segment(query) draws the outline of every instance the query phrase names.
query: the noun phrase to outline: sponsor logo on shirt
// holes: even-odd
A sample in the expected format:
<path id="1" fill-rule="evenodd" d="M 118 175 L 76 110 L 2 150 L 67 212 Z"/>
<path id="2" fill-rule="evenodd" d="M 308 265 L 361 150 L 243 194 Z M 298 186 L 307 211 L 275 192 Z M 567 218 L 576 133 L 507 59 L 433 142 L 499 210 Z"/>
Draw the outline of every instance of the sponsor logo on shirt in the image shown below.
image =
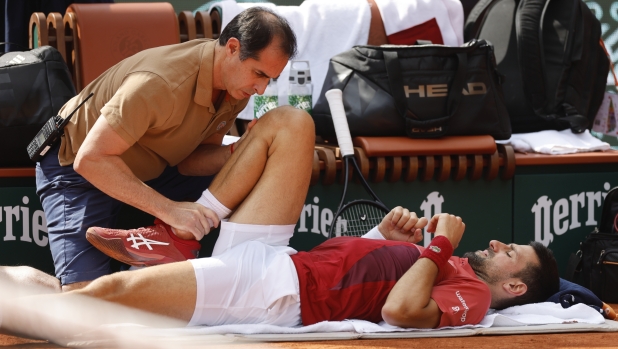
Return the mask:
<path id="1" fill-rule="evenodd" d="M 453 308 L 452 306 L 453 314 L 457 314 L 459 312 L 460 308 L 459 306 L 454 306 Z"/>
<path id="2" fill-rule="evenodd" d="M 462 305 L 464 309 L 464 310 L 461 316 L 460 321 L 463 323 L 465 323 L 467 315 L 467 313 L 469 309 L 464 298 L 461 296 L 460 291 L 456 291 L 455 295 L 458 298 Z"/>
<path id="3" fill-rule="evenodd" d="M 226 121 L 222 121 L 217 127 L 216 130 L 218 131 L 222 129 L 226 124 Z"/>

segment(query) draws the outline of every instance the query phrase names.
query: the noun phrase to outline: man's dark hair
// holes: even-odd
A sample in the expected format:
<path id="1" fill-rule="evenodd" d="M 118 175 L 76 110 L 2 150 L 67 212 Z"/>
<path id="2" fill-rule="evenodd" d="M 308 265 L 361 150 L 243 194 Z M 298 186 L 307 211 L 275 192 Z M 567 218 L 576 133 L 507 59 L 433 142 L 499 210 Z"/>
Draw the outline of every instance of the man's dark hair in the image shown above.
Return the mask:
<path id="1" fill-rule="evenodd" d="M 529 244 L 534 250 L 539 260 L 539 264 L 527 264 L 521 271 L 511 276 L 521 279 L 527 286 L 527 290 L 523 295 L 513 298 L 503 300 L 494 308 L 501 309 L 512 306 L 533 303 L 544 302 L 550 297 L 559 291 L 559 275 L 558 266 L 552 251 L 539 242 L 530 242 Z"/>
<path id="2" fill-rule="evenodd" d="M 232 19 L 219 36 L 219 44 L 224 47 L 230 38 L 235 38 L 239 40 L 240 44 L 240 60 L 243 61 L 249 58 L 258 59 L 259 52 L 268 46 L 276 36 L 280 41 L 280 50 L 291 59 L 296 55 L 297 45 L 295 35 L 286 19 L 280 16 L 269 9 L 262 7 L 252 7 L 245 10 Z"/>

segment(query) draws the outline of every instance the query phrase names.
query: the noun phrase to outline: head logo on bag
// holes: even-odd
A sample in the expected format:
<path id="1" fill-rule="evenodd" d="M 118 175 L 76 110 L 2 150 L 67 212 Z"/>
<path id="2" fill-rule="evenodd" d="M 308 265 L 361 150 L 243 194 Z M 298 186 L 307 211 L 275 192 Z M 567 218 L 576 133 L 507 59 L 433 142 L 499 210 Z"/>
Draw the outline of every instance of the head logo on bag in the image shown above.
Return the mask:
<path id="1" fill-rule="evenodd" d="M 433 127 L 431 128 L 424 129 L 422 128 L 411 128 L 411 133 L 417 134 L 422 133 L 436 133 L 441 132 L 443 131 L 442 127 Z"/>
<path id="2" fill-rule="evenodd" d="M 411 89 L 409 86 L 405 85 L 403 87 L 406 98 L 410 98 L 410 94 L 418 94 L 420 98 L 433 97 L 448 97 L 448 84 L 431 84 L 429 85 L 419 85 L 417 89 Z M 482 95 L 487 93 L 487 89 L 486 85 L 482 82 L 467 83 L 467 88 L 462 89 L 462 95 L 466 96 L 473 95 Z"/>

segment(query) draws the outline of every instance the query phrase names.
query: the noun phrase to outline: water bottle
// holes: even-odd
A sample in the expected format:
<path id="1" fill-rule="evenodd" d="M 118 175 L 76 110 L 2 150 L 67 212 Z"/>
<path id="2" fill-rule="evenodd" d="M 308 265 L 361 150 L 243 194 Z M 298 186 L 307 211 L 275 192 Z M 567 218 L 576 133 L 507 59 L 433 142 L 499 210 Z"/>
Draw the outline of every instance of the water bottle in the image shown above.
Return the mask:
<path id="1" fill-rule="evenodd" d="M 278 100 L 277 79 L 270 79 L 269 83 L 263 94 L 254 96 L 254 118 L 258 119 L 262 116 L 267 112 L 278 107 Z"/>
<path id="2" fill-rule="evenodd" d="M 291 61 L 288 94 L 288 103 L 296 108 L 304 110 L 311 114 L 312 110 L 312 91 L 311 78 L 309 66 L 309 61 Z"/>

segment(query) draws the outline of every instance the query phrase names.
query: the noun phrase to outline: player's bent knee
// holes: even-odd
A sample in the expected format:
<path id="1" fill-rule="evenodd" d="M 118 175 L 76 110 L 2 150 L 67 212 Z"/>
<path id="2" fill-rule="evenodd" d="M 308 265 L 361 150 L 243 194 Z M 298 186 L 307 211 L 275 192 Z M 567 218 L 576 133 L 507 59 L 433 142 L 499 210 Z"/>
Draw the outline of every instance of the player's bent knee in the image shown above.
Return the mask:
<path id="1" fill-rule="evenodd" d="M 304 132 L 315 134 L 313 119 L 306 111 L 289 106 L 282 106 L 268 112 L 260 119 L 260 123 L 271 123 L 283 128 L 297 127 Z"/>
<path id="2" fill-rule="evenodd" d="M 311 143 L 315 142 L 314 141 L 315 135 L 315 129 L 314 122 L 310 114 L 303 110 L 297 109 L 289 106 L 289 111 L 286 118 L 286 126 L 285 124 L 286 129 L 292 130 L 294 135 L 296 139 L 311 139 Z"/>

